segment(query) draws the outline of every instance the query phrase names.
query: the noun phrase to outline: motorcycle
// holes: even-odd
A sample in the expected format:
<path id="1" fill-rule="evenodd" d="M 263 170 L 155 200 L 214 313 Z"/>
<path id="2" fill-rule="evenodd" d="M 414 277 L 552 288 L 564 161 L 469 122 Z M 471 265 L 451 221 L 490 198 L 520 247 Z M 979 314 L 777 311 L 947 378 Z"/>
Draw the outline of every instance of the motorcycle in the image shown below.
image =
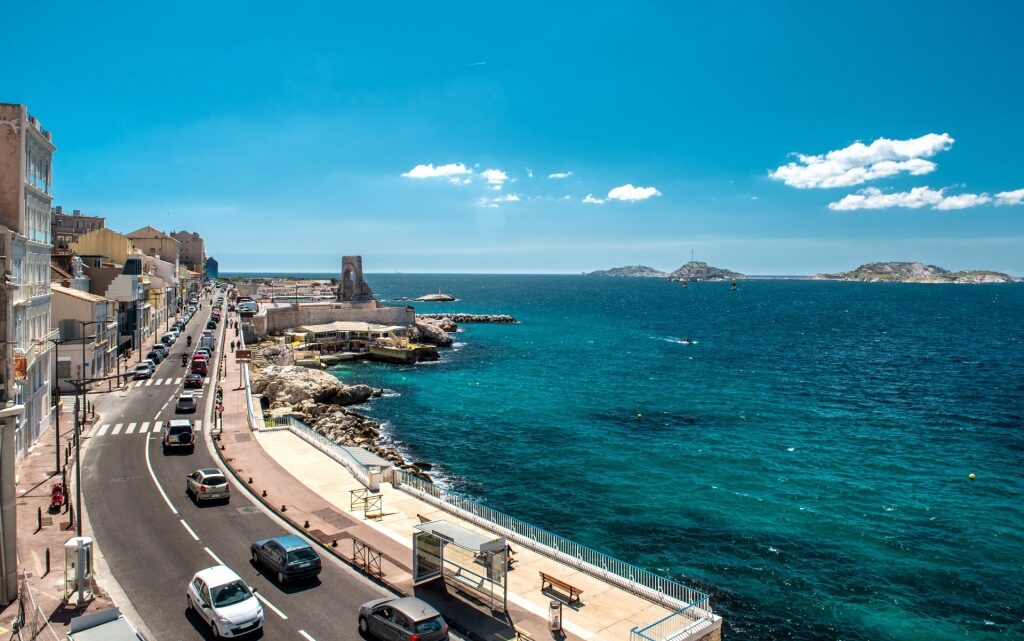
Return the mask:
<path id="1" fill-rule="evenodd" d="M 182 357 L 182 367 L 187 366 L 188 361 L 188 357 L 187 354 L 183 354 Z"/>
<path id="2" fill-rule="evenodd" d="M 49 508 L 49 512 L 54 513 L 59 512 L 64 503 L 65 497 L 63 482 L 58 481 L 52 485 L 51 494 L 51 503 Z"/>
<path id="3" fill-rule="evenodd" d="M 190 347 L 192 343 L 192 336 L 188 336 L 187 339 L 187 346 L 189 346 Z"/>

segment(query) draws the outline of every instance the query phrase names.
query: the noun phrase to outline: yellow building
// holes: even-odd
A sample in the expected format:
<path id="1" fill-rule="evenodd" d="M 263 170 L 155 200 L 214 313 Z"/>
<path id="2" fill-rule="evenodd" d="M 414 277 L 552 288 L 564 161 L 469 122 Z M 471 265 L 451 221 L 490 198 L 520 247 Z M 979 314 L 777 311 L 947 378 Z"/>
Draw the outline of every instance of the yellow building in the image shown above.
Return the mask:
<path id="1" fill-rule="evenodd" d="M 107 228 L 101 228 L 82 234 L 77 241 L 70 243 L 69 247 L 72 253 L 81 256 L 101 256 L 118 265 L 124 265 L 129 255 L 135 255 L 135 248 L 133 242 L 127 237 Z"/>

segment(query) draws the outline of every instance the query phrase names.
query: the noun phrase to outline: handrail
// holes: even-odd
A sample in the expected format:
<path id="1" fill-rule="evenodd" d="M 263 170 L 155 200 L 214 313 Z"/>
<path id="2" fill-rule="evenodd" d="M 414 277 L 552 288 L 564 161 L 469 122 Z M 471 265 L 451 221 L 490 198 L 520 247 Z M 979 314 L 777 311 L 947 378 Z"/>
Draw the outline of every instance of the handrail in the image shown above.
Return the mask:
<path id="1" fill-rule="evenodd" d="M 634 626 L 630 632 L 631 641 L 673 641 L 682 638 L 695 628 L 704 624 L 708 621 L 709 617 L 705 616 L 705 611 L 711 611 L 705 608 L 706 600 L 692 604 L 678 610 L 661 619 L 642 628 Z"/>
<path id="2" fill-rule="evenodd" d="M 278 417 L 265 420 L 265 428 L 276 429 L 287 429 L 345 467 L 367 488 L 370 484 L 368 468 L 356 459 L 346 449 L 299 420 L 292 417 Z"/>
<path id="3" fill-rule="evenodd" d="M 393 486 L 418 497 L 427 502 L 549 557 L 618 586 L 632 593 L 665 606 L 677 609 L 703 603 L 699 610 L 706 619 L 712 616 L 709 596 L 705 593 L 537 527 L 451 491 L 442 489 L 434 484 L 401 469 L 393 469 L 391 473 Z"/>

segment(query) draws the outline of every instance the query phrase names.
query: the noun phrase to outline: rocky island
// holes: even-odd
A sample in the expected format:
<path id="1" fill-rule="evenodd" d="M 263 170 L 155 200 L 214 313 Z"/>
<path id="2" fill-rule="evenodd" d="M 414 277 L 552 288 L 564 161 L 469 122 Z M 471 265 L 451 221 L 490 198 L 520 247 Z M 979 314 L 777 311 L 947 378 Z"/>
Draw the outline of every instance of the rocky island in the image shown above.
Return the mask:
<path id="1" fill-rule="evenodd" d="M 422 302 L 451 302 L 456 300 L 456 298 L 449 294 L 438 292 L 439 293 L 421 296 L 414 299 L 415 301 Z"/>
<path id="2" fill-rule="evenodd" d="M 952 284 L 1018 283 L 1024 280 L 1004 273 L 985 270 L 968 270 L 953 272 L 934 265 L 930 265 L 917 262 L 875 262 L 861 265 L 854 270 L 832 274 L 817 274 L 812 278 L 819 280 L 853 281 L 858 282 L 897 282 L 901 283 Z"/>
<path id="3" fill-rule="evenodd" d="M 672 272 L 663 272 L 650 267 L 641 265 L 620 267 L 586 273 L 587 276 L 641 277 L 656 278 L 665 278 L 676 281 L 703 280 L 713 281 L 745 278 L 743 274 L 726 269 L 710 266 L 706 262 L 698 261 L 689 261 Z"/>

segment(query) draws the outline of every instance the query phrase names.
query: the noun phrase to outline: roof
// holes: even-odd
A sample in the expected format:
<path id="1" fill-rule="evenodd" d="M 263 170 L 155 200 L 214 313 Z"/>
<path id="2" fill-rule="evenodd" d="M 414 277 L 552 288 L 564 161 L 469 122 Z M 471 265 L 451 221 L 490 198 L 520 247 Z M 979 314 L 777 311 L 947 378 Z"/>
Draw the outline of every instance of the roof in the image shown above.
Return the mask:
<path id="1" fill-rule="evenodd" d="M 83 300 L 96 303 L 103 302 L 109 300 L 101 296 L 75 289 L 62 286 L 61 285 L 51 284 L 51 290 L 55 293 L 67 295 Z"/>
<path id="2" fill-rule="evenodd" d="M 404 329 L 404 327 L 398 326 L 387 326 L 365 322 L 349 321 L 336 321 L 331 323 L 311 325 L 303 325 L 296 329 L 315 333 L 335 331 L 359 332 L 380 331 L 386 331 L 398 328 Z"/>
<path id="3" fill-rule="evenodd" d="M 77 617 L 71 620 L 71 629 L 69 639 L 76 641 L 138 641 L 142 638 L 128 620 L 124 618 L 118 608 L 109 609 Z"/>
<path id="4" fill-rule="evenodd" d="M 388 602 L 387 605 L 401 612 L 409 618 L 416 622 L 434 618 L 441 615 L 433 606 L 418 598 L 414 597 L 404 597 Z"/>
<path id="5" fill-rule="evenodd" d="M 208 586 L 220 586 L 240 579 L 241 577 L 228 567 L 223 565 L 218 565 L 198 571 L 195 576 L 202 579 Z"/>
<path id="6" fill-rule="evenodd" d="M 378 466 L 385 468 L 392 466 L 392 462 L 377 455 L 361 447 L 350 447 L 342 446 L 342 449 L 347 451 L 356 461 L 365 466 Z"/>
<path id="7" fill-rule="evenodd" d="M 275 537 L 271 537 L 271 539 L 281 545 L 286 551 L 290 551 L 300 549 L 310 548 L 311 546 L 307 541 L 296 535 L 287 534 Z"/>
<path id="8" fill-rule="evenodd" d="M 458 546 L 478 552 L 498 551 L 506 549 L 506 542 L 503 537 L 493 538 L 467 529 L 446 520 L 436 520 L 414 526 L 419 531 L 433 534 Z"/>

